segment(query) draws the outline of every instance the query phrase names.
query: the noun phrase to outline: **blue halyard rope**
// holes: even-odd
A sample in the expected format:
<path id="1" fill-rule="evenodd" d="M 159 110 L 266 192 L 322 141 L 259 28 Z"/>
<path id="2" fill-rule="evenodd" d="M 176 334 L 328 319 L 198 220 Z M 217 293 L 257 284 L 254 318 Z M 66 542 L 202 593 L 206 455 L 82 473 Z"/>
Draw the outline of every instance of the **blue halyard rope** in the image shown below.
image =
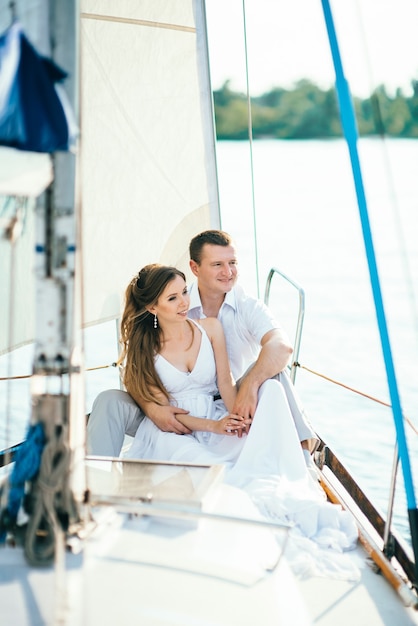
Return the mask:
<path id="1" fill-rule="evenodd" d="M 45 436 L 43 426 L 40 422 L 29 427 L 26 439 L 19 447 L 15 453 L 13 470 L 9 479 L 9 490 L 7 506 L 1 513 L 0 518 L 0 543 L 4 543 L 6 539 L 7 530 L 15 524 L 17 518 L 18 512 L 25 494 L 25 483 L 35 477 L 39 470 L 41 461 L 42 454 L 45 444 Z"/>
<path id="2" fill-rule="evenodd" d="M 329 0 L 321 0 L 336 76 L 336 87 L 339 101 L 342 126 L 349 150 L 366 252 L 378 324 L 395 424 L 399 454 L 401 461 L 408 506 L 412 543 L 414 549 L 417 574 L 418 579 L 418 516 L 409 456 L 406 439 L 402 412 L 385 315 L 373 243 L 357 146 L 358 134 L 354 109 L 348 82 L 345 78 Z"/>

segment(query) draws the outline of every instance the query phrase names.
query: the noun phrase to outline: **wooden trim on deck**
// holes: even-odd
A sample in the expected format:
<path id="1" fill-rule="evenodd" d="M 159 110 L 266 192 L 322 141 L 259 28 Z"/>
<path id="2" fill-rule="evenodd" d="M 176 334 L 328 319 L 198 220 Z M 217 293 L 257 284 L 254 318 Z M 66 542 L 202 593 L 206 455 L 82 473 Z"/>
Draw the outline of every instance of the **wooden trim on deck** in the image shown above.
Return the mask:
<path id="1" fill-rule="evenodd" d="M 415 565 L 408 553 L 408 548 L 404 542 L 394 530 L 389 533 L 390 545 L 386 552 L 383 551 L 383 541 L 385 526 L 385 521 L 382 515 L 370 501 L 334 453 L 321 439 L 317 454 L 318 462 L 318 466 L 322 471 L 324 466 L 328 468 L 351 498 L 379 536 L 382 542 L 382 546 L 380 550 L 386 557 L 389 561 L 393 556 L 396 559 L 413 585 L 417 586 L 417 582 L 415 572 Z M 342 495 L 333 485 L 336 491 L 338 496 Z"/>

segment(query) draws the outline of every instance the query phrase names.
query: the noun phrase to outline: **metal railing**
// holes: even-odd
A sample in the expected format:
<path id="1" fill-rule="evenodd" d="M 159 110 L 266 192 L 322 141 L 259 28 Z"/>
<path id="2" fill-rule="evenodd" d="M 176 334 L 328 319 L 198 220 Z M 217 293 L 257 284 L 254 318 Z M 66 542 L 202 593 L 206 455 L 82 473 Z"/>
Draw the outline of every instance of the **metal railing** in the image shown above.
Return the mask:
<path id="1" fill-rule="evenodd" d="M 296 372 L 297 371 L 300 348 L 305 311 L 305 292 L 301 286 L 279 269 L 274 267 L 270 269 L 266 282 L 264 297 L 264 302 L 268 307 L 270 300 L 271 285 L 274 275 L 277 274 L 298 291 L 299 297 L 299 308 L 295 336 L 293 344 L 293 360 L 290 369 L 290 377 L 293 383 L 295 382 Z"/>

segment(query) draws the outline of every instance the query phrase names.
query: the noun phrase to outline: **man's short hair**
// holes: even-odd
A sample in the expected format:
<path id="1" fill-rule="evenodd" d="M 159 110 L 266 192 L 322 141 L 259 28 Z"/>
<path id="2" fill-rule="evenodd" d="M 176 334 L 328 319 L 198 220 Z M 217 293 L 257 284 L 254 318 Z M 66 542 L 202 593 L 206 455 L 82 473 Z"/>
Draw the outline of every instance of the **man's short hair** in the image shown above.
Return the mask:
<path id="1" fill-rule="evenodd" d="M 220 230 L 205 230 L 191 239 L 189 247 L 189 253 L 190 259 L 200 265 L 201 261 L 203 246 L 206 244 L 222 246 L 226 247 L 233 244 L 233 240 L 229 234 Z"/>

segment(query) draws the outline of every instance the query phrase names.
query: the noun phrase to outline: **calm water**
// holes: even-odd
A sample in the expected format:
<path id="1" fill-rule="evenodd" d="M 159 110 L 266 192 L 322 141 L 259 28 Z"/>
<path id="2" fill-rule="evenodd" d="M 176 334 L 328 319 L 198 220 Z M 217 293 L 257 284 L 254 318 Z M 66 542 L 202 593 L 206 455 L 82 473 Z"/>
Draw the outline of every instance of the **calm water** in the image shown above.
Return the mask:
<path id="1" fill-rule="evenodd" d="M 265 281 L 270 268 L 276 266 L 304 288 L 306 299 L 306 312 L 299 363 L 384 401 L 389 397 L 348 153 L 345 141 L 305 142 L 266 141 L 254 143 L 253 152 L 254 187 L 260 295 L 264 294 Z M 403 411 L 418 428 L 417 300 L 418 296 L 418 180 L 416 173 L 418 158 L 418 141 L 392 140 L 384 144 L 377 140 L 361 140 L 360 155 L 383 295 Z M 395 434 L 391 410 L 299 369 L 296 384 L 311 420 L 318 432 L 338 454 L 376 504 L 385 512 L 392 463 Z M 256 265 L 254 252 L 252 191 L 244 182 L 249 179 L 251 161 L 248 145 L 226 141 L 219 146 L 220 188 L 224 229 L 235 235 L 240 252 L 241 278 L 252 291 L 257 290 Z M 281 280 L 274 278 L 270 303 L 293 340 L 298 303 L 296 291 L 281 288 Z M 396 523 L 404 530 L 406 519 L 402 475 L 399 471 L 400 488 L 396 503 Z M 416 486 L 418 482 L 418 437 L 406 426 Z"/>
<path id="2" fill-rule="evenodd" d="M 256 211 L 257 256 L 255 250 L 249 146 L 244 142 L 223 142 L 218 145 L 219 182 L 223 228 L 235 236 L 239 254 L 241 280 L 250 292 L 263 294 L 266 277 L 270 267 L 278 267 L 304 288 L 306 296 L 306 314 L 299 362 L 303 365 L 384 401 L 389 401 L 387 387 L 347 149 L 343 141 L 286 142 L 268 140 L 255 143 L 253 150 L 254 195 Z M 418 178 L 415 173 L 418 160 L 418 141 L 391 140 L 384 145 L 378 140 L 362 140 L 359 145 L 383 294 L 403 411 L 418 428 L 418 366 L 416 357 L 418 345 L 417 294 L 411 295 L 418 284 Z M 385 513 L 395 438 L 393 418 L 390 410 L 300 369 L 297 374 L 296 385 L 316 429 L 351 471 L 375 504 Z M 13 419 L 12 433 L 0 432 L 0 443 L 18 440 L 25 434 L 29 404 L 28 383 L 19 381 L 6 391 L 0 382 L 1 406 L 11 404 Z M 108 342 L 105 338 L 117 336 L 114 324 L 86 332 L 86 367 L 112 363 L 116 357 L 116 340 Z M 270 304 L 293 341 L 298 302 L 297 293 L 274 278 Z M 86 381 L 86 410 L 100 390 L 118 386 L 117 372 L 112 368 L 88 373 Z M 395 524 L 403 534 L 408 535 L 402 474 L 399 470 Z M 0 362 L 0 376 L 6 376 L 8 366 L 19 375 L 24 361 L 30 371 L 31 348 L 26 348 L 12 363 Z M 406 426 L 415 483 L 418 492 L 418 437 Z"/>

